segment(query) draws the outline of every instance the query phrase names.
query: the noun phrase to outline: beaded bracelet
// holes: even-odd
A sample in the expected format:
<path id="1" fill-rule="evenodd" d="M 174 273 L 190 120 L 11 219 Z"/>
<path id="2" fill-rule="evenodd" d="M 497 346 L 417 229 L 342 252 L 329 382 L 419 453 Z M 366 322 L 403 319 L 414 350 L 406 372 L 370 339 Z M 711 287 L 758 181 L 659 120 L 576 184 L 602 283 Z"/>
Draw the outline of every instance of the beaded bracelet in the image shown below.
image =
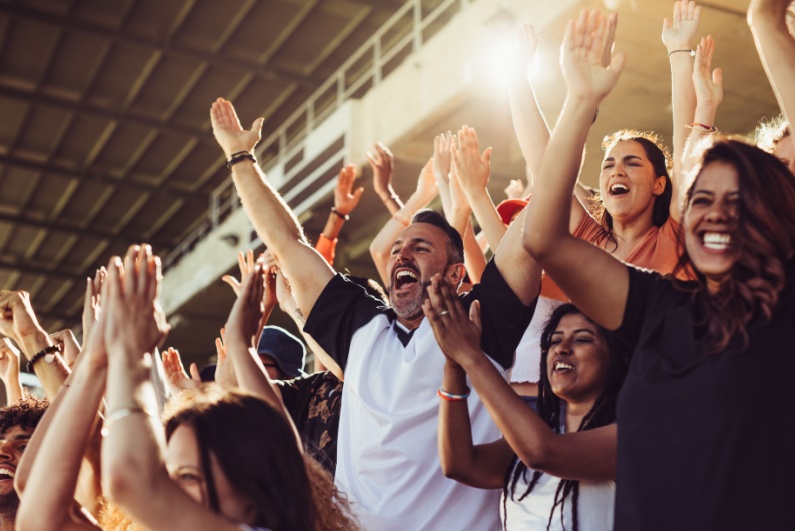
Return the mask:
<path id="1" fill-rule="evenodd" d="M 340 218 L 345 221 L 348 221 L 350 218 L 350 216 L 345 214 L 340 213 L 336 208 L 337 207 L 331 207 L 331 212 Z"/>
<path id="2" fill-rule="evenodd" d="M 254 155 L 247 151 L 240 151 L 232 154 L 226 164 L 227 168 L 231 171 L 232 166 L 244 160 L 249 160 L 256 164 L 257 161 Z"/>
<path id="3" fill-rule="evenodd" d="M 680 49 L 678 50 L 674 50 L 668 53 L 669 58 L 673 53 L 687 52 L 691 57 L 695 57 L 696 53 L 694 50 L 688 49 Z"/>
<path id="4" fill-rule="evenodd" d="M 438 389 L 437 394 L 438 397 L 450 402 L 457 402 L 464 401 L 471 395 L 471 390 L 468 386 L 466 393 L 462 395 L 452 394 L 447 392 L 440 388 Z"/>

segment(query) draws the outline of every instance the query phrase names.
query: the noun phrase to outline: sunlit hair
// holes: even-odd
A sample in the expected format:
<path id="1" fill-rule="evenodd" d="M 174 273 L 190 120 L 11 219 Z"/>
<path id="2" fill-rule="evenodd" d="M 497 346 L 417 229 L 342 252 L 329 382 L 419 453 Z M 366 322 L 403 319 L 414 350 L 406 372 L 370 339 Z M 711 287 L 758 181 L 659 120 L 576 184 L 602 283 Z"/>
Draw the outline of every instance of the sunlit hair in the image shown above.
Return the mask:
<path id="1" fill-rule="evenodd" d="M 686 283 L 675 281 L 680 289 L 693 292 L 709 334 L 708 353 L 724 352 L 734 338 L 738 337 L 743 348 L 748 344 L 747 326 L 754 318 L 769 322 L 778 300 L 779 294 L 786 284 L 787 262 L 792 259 L 795 248 L 795 181 L 786 166 L 774 156 L 741 140 L 724 138 L 719 140 L 704 152 L 694 180 L 686 195 L 686 204 L 689 209 L 694 189 L 704 168 L 714 162 L 724 162 L 734 167 L 739 178 L 738 217 L 732 224 L 731 243 L 736 259 L 727 278 L 720 285 L 718 292 L 712 295 L 708 292 L 705 278 L 693 265 L 685 249 L 672 275 L 691 267 L 694 271 L 698 282 Z"/>
<path id="2" fill-rule="evenodd" d="M 755 143 L 761 149 L 771 154 L 782 140 L 791 135 L 791 131 L 788 122 L 782 114 L 770 120 L 760 122 L 755 131 Z"/>
<path id="3" fill-rule="evenodd" d="M 47 400 L 40 400 L 34 397 L 29 397 L 6 406 L 0 409 L 0 434 L 4 433 L 13 427 L 18 427 L 24 430 L 34 430 L 46 411 L 49 404 Z"/>
<path id="4" fill-rule="evenodd" d="M 604 342 L 609 356 L 605 386 L 580 424 L 577 431 L 585 431 L 615 423 L 617 398 L 626 374 L 629 357 L 629 352 L 625 344 L 615 335 L 594 323 L 600 339 Z M 541 350 L 539 387 L 537 404 L 538 414 L 556 434 L 561 432 L 561 416 L 562 400 L 553 393 L 547 370 L 547 356 L 552 344 L 552 337 L 564 317 L 570 315 L 581 315 L 593 324 L 574 304 L 567 303 L 559 306 L 553 310 L 542 332 L 540 343 Z M 571 493 L 573 531 L 578 531 L 578 513 L 579 481 L 565 479 L 561 479 L 557 488 L 547 527 L 549 530 L 556 507 L 560 505 L 562 519 L 567 498 Z M 515 456 L 506 472 L 503 494 L 503 520 L 507 530 L 507 498 L 516 499 L 516 486 L 520 477 L 527 481 L 528 468 Z M 539 471 L 532 471 L 532 477 L 525 492 L 516 500 L 522 502 L 533 490 L 543 473 Z"/>
<path id="5" fill-rule="evenodd" d="M 239 522 L 275 530 L 314 530 L 315 507 L 311 497 L 308 476 L 292 429 L 282 416 L 263 400 L 240 392 L 224 392 L 210 385 L 204 392 L 183 394 L 176 410 L 165 421 L 166 436 L 168 441 L 179 426 L 188 425 L 195 431 L 206 492 L 206 504 L 216 513 L 220 513 L 219 500 L 211 466 L 211 454 L 215 458 L 235 490 L 252 501 L 257 509 L 257 516 L 253 522 Z"/>
<path id="6" fill-rule="evenodd" d="M 605 155 L 620 142 L 627 141 L 635 141 L 641 145 L 653 168 L 655 177 L 665 176 L 665 188 L 662 194 L 655 198 L 652 219 L 654 226 L 661 227 L 668 221 L 673 190 L 669 172 L 671 158 L 667 149 L 663 144 L 660 137 L 655 132 L 622 129 L 604 138 L 601 145 Z M 596 199 L 600 204 L 596 210 L 601 216 L 600 222 L 604 228 L 612 233 L 613 227 L 613 221 L 609 212 L 605 209 L 601 196 Z"/>

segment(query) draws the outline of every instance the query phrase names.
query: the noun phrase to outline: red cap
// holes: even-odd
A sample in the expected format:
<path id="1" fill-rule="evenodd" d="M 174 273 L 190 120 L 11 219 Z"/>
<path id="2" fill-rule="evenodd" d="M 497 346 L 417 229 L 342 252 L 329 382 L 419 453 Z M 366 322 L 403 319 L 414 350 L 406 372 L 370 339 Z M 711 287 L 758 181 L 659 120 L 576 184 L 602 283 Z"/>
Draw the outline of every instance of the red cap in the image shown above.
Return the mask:
<path id="1" fill-rule="evenodd" d="M 508 199 L 501 202 L 496 208 L 499 215 L 503 223 L 507 226 L 511 223 L 513 218 L 528 204 L 528 201 L 523 199 Z"/>

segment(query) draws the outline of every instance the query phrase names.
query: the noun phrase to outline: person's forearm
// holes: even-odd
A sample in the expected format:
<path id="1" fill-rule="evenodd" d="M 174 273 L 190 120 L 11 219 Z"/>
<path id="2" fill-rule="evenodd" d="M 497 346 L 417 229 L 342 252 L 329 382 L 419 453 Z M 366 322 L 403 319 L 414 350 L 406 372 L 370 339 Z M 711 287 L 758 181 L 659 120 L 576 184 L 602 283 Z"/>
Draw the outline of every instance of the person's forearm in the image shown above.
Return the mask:
<path id="1" fill-rule="evenodd" d="M 23 390 L 18 371 L 16 373 L 9 376 L 8 381 L 4 382 L 5 386 L 7 405 L 12 405 L 22 399 L 23 395 Z"/>
<path id="2" fill-rule="evenodd" d="M 439 421 L 438 446 L 441 468 L 446 477 L 469 484 L 473 478 L 477 477 L 477 471 L 473 470 L 474 458 L 474 447 L 467 401 L 450 401 L 439 398 Z M 445 363 L 441 388 L 446 393 L 457 395 L 463 395 L 467 394 L 466 374 L 462 368 L 449 362 Z"/>
<path id="3" fill-rule="evenodd" d="M 389 185 L 388 189 L 384 191 L 377 191 L 377 194 L 390 213 L 390 215 L 393 215 L 403 208 L 404 205 L 399 196 L 395 192 L 393 188 Z"/>
<path id="4" fill-rule="evenodd" d="M 535 178 L 540 170 L 545 150 L 550 138 L 549 128 L 539 107 L 534 93 L 530 84 L 522 77 L 511 83 L 509 93 L 511 110 L 514 127 L 521 150 L 530 171 L 527 190 L 533 190 Z"/>
<path id="5" fill-rule="evenodd" d="M 524 235 L 525 246 L 531 248 L 536 258 L 554 247 L 559 240 L 569 236 L 569 226 L 571 213 L 572 191 L 577 178 L 582 151 L 597 104 L 595 100 L 591 100 L 568 96 L 549 144 L 536 184 L 525 226 Z"/>
<path id="6" fill-rule="evenodd" d="M 20 514 L 29 524 L 34 521 L 51 523 L 67 517 L 74 498 L 82 462 L 87 449 L 89 439 L 98 421 L 97 410 L 103 393 L 106 374 L 105 368 L 92 365 L 86 358 L 76 369 L 75 375 L 59 395 L 60 405 L 47 428 L 40 447 L 30 458 L 36 457 L 29 474 L 26 487 L 27 496 L 23 496 Z"/>
<path id="7" fill-rule="evenodd" d="M 330 240 L 334 240 L 338 237 L 342 227 L 345 222 L 345 217 L 333 211 L 331 211 L 324 228 L 322 232 L 323 236 Z"/>
<path id="8" fill-rule="evenodd" d="M 471 283 L 475 284 L 479 283 L 483 272 L 486 266 L 486 260 L 474 235 L 474 229 L 470 220 L 468 220 L 463 237 L 465 263 L 467 272 Z"/>
<path id="9" fill-rule="evenodd" d="M 498 248 L 502 239 L 506 233 L 506 229 L 491 199 L 487 189 L 477 190 L 464 189 L 474 215 L 486 237 L 490 247 L 494 253 Z"/>
<path id="10" fill-rule="evenodd" d="M 775 94 L 781 111 L 790 123 L 795 119 L 795 70 L 793 66 L 795 62 L 795 41 L 788 31 L 785 13 L 772 11 L 764 5 L 753 4 L 748 14 L 748 20 L 759 55 Z"/>
<path id="11" fill-rule="evenodd" d="M 107 432 L 102 445 L 103 485 L 109 491 L 111 498 L 133 517 L 145 509 L 147 498 L 157 492 L 157 481 L 168 480 L 161 456 L 161 449 L 165 444 L 162 428 L 157 417 L 157 402 L 149 377 L 151 360 L 144 361 L 142 353 L 109 353 L 109 361 L 107 385 L 107 413 L 104 427 Z"/>
<path id="12" fill-rule="evenodd" d="M 257 233 L 279 263 L 284 263 L 285 254 L 289 254 L 290 248 L 306 240 L 300 225 L 282 198 L 269 182 L 256 163 L 247 160 L 235 164 L 232 168 L 232 177 L 247 215 L 252 222 Z"/>
<path id="13" fill-rule="evenodd" d="M 682 158 L 688 133 L 687 125 L 694 121 L 694 116 L 696 105 L 696 96 L 692 80 L 693 70 L 693 65 L 690 53 L 679 52 L 669 55 L 672 81 L 673 131 L 673 167 L 672 178 L 676 188 L 680 179 Z M 712 122 L 700 122 L 705 123 L 712 125 Z"/>

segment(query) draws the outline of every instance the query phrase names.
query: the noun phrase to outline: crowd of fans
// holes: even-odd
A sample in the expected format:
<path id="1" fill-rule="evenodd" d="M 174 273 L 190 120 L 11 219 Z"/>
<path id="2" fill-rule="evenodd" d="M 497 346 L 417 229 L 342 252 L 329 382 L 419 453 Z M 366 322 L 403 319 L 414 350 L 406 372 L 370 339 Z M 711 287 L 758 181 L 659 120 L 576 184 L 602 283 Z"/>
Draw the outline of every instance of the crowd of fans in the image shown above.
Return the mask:
<path id="1" fill-rule="evenodd" d="M 82 345 L 69 330 L 50 334 L 41 327 L 26 292 L 0 291 L 0 373 L 9 403 L 0 413 L 0 530 L 299 530 L 564 529 L 569 530 L 791 529 L 788 502 L 795 498 L 794 422 L 780 416 L 795 407 L 795 357 L 786 346 L 795 316 L 795 148 L 787 118 L 795 116 L 795 44 L 789 0 L 752 0 L 747 19 L 783 115 L 760 126 L 756 140 L 719 136 L 714 123 L 723 94 L 721 69 L 711 69 L 715 40 L 697 37 L 700 9 L 693 0 L 680 0 L 662 29 L 672 73 L 673 133 L 671 152 L 652 132 L 622 130 L 606 137 L 598 191 L 578 183 L 587 133 L 622 72 L 626 53 L 613 50 L 618 17 L 585 10 L 567 26 L 560 54 L 567 99 L 551 132 L 525 74 L 539 41 L 529 24 L 519 32 L 510 96 L 515 132 L 527 164 L 527 181 L 511 181 L 507 200 L 495 206 L 488 192 L 491 150 L 481 151 L 473 127 L 439 135 L 411 196 L 404 202 L 392 189 L 393 155 L 380 143 L 369 156 L 375 192 L 391 216 L 369 247 L 381 282 L 333 271 L 337 235 L 362 197 L 353 165 L 341 168 L 328 221 L 315 247 L 255 160 L 263 120 L 244 130 L 230 101 L 220 98 L 211 105 L 211 124 L 246 212 L 267 250 L 256 259 L 252 250 L 239 256 L 240 278 L 224 277 L 237 296 L 216 345 L 216 365 L 185 370 L 178 351 L 164 345 L 170 328 L 158 300 L 162 278 L 159 259 L 147 244 L 135 245 L 86 282 Z M 23 359 L 40 380 L 48 400 L 32 399 L 18 382 Z M 302 339 L 267 322 L 277 306 L 294 320 Z M 317 358 L 311 374 L 305 373 L 305 341 Z M 443 213 L 424 209 L 438 194 Z"/>

